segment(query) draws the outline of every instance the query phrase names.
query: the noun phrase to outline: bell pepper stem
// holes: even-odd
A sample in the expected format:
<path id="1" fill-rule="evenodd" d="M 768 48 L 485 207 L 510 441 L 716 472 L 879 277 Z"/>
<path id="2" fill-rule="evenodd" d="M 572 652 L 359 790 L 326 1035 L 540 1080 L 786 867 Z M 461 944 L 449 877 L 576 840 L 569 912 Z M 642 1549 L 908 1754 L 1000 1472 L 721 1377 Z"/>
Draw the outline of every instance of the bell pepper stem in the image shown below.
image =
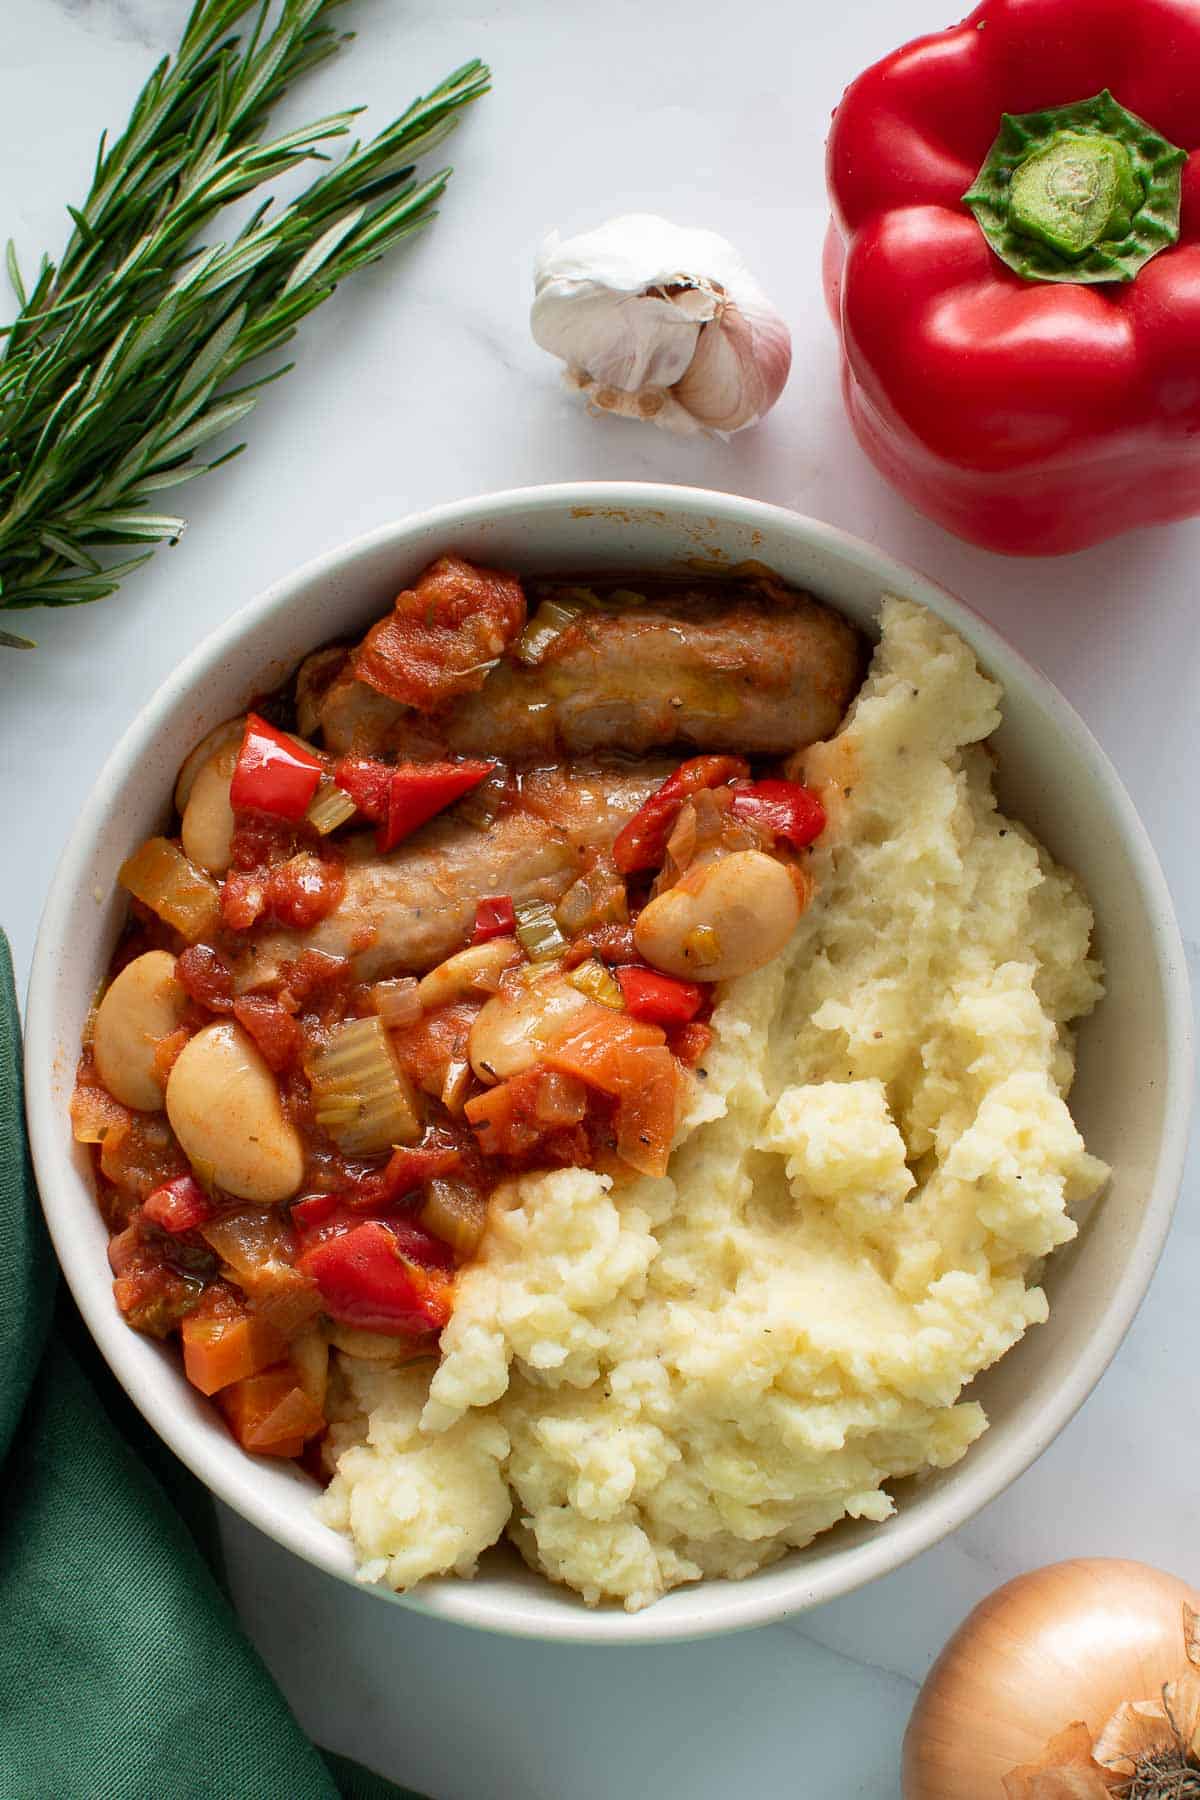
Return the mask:
<path id="1" fill-rule="evenodd" d="M 996 254 L 1024 280 L 1081 282 L 1130 281 L 1149 259 L 1178 240 L 1181 167 L 1187 155 L 1122 106 L 1106 90 L 1090 99 L 1037 113 L 1003 117 L 1001 129 L 971 189 L 963 196 Z"/>

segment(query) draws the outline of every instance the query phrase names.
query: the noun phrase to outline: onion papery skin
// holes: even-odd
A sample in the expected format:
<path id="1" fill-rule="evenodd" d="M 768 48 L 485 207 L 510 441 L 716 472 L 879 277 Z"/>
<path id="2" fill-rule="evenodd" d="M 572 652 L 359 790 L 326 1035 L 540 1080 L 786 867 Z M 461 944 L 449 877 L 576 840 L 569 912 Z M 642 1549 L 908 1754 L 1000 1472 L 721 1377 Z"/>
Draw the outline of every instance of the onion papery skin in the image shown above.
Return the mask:
<path id="1" fill-rule="evenodd" d="M 1134 1561 L 1096 1558 L 1065 1561 L 1017 1577 L 980 1602 L 947 1644 L 923 1684 L 905 1734 L 902 1757 L 903 1800 L 1004 1800 L 1003 1778 L 1016 1766 L 1035 1761 L 1053 1736 L 1079 1719 L 1096 1735 L 1122 1701 L 1159 1699 L 1163 1684 L 1187 1669 L 1182 1622 L 1183 1603 L 1200 1609 L 1200 1594 L 1179 1578 Z"/>

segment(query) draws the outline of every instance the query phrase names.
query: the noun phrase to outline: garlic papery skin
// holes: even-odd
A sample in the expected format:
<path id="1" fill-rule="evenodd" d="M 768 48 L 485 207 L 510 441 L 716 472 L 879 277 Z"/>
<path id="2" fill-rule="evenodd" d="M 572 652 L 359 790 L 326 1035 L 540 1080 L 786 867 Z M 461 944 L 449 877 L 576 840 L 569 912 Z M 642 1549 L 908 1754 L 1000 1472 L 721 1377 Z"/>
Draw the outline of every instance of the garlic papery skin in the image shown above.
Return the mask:
<path id="1" fill-rule="evenodd" d="M 680 433 L 712 432 L 724 436 L 759 421 L 779 398 L 790 372 L 791 344 L 788 327 L 754 280 L 738 253 L 718 233 L 680 226 L 652 214 L 628 214 L 565 241 L 552 231 L 537 254 L 531 324 L 534 341 L 566 363 L 566 380 L 600 410 L 643 420 Z"/>

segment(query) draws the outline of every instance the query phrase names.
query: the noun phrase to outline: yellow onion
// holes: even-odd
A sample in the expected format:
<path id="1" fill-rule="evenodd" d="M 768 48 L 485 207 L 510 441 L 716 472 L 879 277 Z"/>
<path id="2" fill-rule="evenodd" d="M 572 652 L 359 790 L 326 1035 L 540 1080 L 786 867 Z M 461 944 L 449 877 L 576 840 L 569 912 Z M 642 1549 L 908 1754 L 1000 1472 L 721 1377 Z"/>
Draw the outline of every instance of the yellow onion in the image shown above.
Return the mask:
<path id="1" fill-rule="evenodd" d="M 1140 1800 L 1168 1800 L 1200 1793 L 1200 1761 L 1191 1745 L 1200 1720 L 1200 1682 L 1195 1614 L 1200 1597 L 1182 1580 L 1138 1562 L 1079 1558 L 1022 1575 L 980 1602 L 944 1649 L 921 1690 L 904 1738 L 903 1800 L 1102 1800 L 1108 1795 L 1137 1794 Z"/>

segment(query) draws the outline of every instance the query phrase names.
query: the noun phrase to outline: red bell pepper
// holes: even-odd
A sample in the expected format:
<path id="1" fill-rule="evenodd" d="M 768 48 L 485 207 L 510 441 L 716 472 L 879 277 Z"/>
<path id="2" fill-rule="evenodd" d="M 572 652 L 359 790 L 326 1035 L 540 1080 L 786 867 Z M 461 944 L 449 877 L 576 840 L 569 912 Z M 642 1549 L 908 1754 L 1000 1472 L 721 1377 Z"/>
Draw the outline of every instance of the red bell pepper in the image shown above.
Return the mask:
<path id="1" fill-rule="evenodd" d="M 627 964 L 615 971 L 627 1012 L 636 1019 L 666 1026 L 685 1024 L 693 1019 L 703 1003 L 703 992 L 699 985 L 667 976 L 647 968 Z"/>
<path id="2" fill-rule="evenodd" d="M 511 895 L 483 898 L 477 904 L 475 926 L 472 942 L 477 945 L 498 937 L 514 933 L 516 928 L 515 912 Z"/>
<path id="3" fill-rule="evenodd" d="M 684 762 L 650 797 L 627 823 L 615 839 L 612 853 L 616 868 L 625 874 L 661 866 L 666 852 L 666 846 L 685 800 L 702 789 L 722 786 L 749 773 L 748 765 L 743 758 L 725 755 L 702 755 Z"/>
<path id="4" fill-rule="evenodd" d="M 1185 0 L 985 0 L 962 24 L 912 43 L 876 64 L 850 86 L 837 109 L 827 151 L 832 216 L 825 285 L 842 338 L 844 398 L 859 443 L 906 499 L 950 530 L 993 550 L 1027 555 L 1071 552 L 1137 525 L 1174 519 L 1200 510 L 1200 20 L 1200 7 Z"/>
<path id="5" fill-rule="evenodd" d="M 732 810 L 735 816 L 758 823 L 797 849 L 813 842 L 825 828 L 826 814 L 820 799 L 801 783 L 780 779 L 766 779 L 734 791 Z"/>
<path id="6" fill-rule="evenodd" d="M 445 1271 L 420 1265 L 406 1256 L 395 1233 L 379 1221 L 368 1221 L 314 1243 L 298 1258 L 297 1267 L 316 1282 L 325 1312 L 333 1319 L 365 1329 L 392 1335 L 412 1335 L 442 1329 L 452 1312 L 452 1280 Z"/>
<path id="7" fill-rule="evenodd" d="M 381 823 L 386 819 L 389 793 L 394 765 L 366 757 L 346 757 L 338 760 L 333 772 L 334 783 L 352 798 L 360 813 L 371 822 Z"/>
<path id="8" fill-rule="evenodd" d="M 497 765 L 490 761 L 434 762 L 391 765 L 369 758 L 343 758 L 335 767 L 333 780 L 351 796 L 362 815 L 378 824 L 377 844 L 381 853 L 389 851 L 440 812 L 479 784 Z"/>
<path id="9" fill-rule="evenodd" d="M 250 713 L 247 719 L 243 740 L 231 782 L 230 801 L 235 811 L 261 811 L 293 822 L 303 818 L 320 782 L 322 771 L 321 761 L 256 714 Z"/>
<path id="10" fill-rule="evenodd" d="M 179 1234 L 192 1230 L 212 1218 L 215 1209 L 209 1196 L 193 1176 L 183 1175 L 165 1183 L 152 1191 L 143 1204 L 143 1216 L 161 1229 L 173 1234 Z"/>

